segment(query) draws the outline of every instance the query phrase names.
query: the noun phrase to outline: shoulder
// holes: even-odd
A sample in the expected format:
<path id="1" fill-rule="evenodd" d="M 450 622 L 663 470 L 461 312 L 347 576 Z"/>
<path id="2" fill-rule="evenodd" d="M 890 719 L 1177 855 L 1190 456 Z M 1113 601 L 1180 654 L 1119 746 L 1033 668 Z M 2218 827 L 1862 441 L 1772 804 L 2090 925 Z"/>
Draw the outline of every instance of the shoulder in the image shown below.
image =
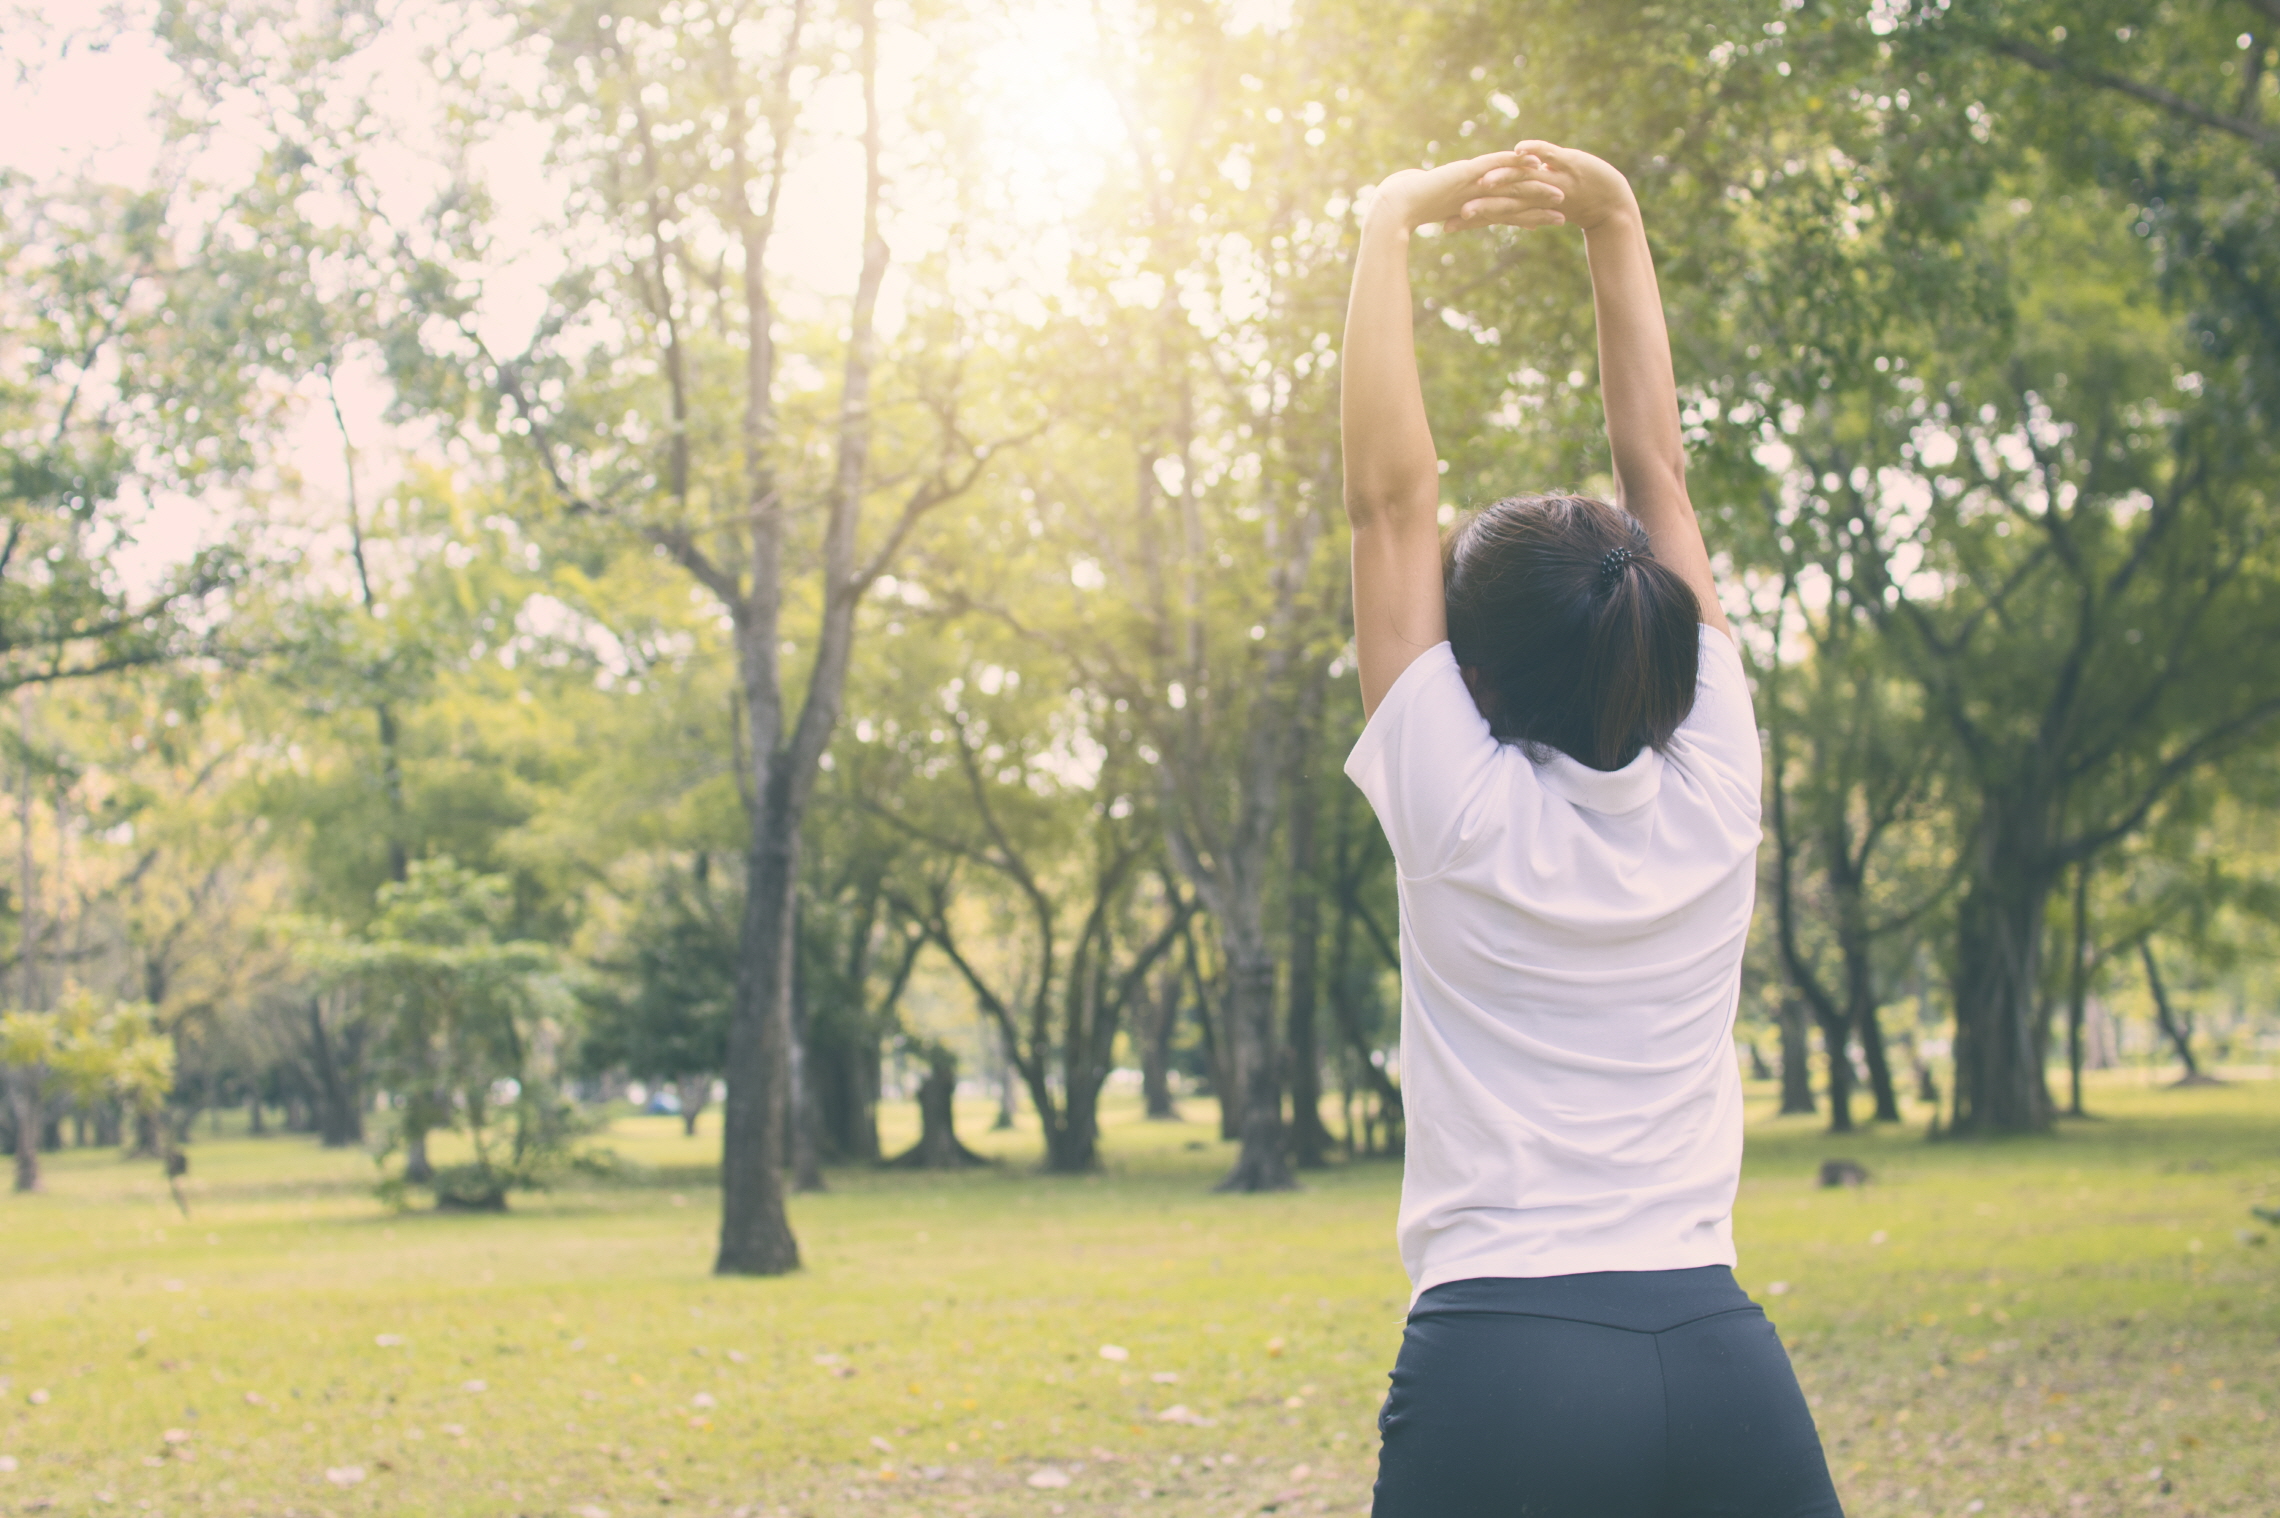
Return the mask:
<path id="1" fill-rule="evenodd" d="M 1729 784 L 1743 788 L 1754 806 L 1762 781 L 1762 759 L 1749 679 L 1733 634 L 1704 625 L 1699 628 L 1700 658 L 1695 705 L 1672 739 L 1669 758 L 1689 770 L 1707 770 Z"/>
<path id="2" fill-rule="evenodd" d="M 1527 769 L 1525 757 L 1497 740 L 1476 706 L 1447 642 L 1422 652 L 1399 676 L 1368 720 L 1343 769 L 1372 804 L 1403 873 L 1415 877 L 1446 869 L 1497 808 L 1487 804 L 1497 790 L 1499 776 L 1515 763 Z"/>

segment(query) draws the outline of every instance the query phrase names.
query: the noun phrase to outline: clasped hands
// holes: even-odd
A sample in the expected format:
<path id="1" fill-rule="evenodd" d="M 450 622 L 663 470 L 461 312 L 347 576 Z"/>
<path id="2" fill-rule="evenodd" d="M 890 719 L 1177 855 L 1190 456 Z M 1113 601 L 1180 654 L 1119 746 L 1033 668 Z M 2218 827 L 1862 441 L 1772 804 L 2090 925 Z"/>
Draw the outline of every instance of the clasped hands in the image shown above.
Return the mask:
<path id="1" fill-rule="evenodd" d="M 1402 170 L 1383 181 L 1368 214 L 1370 219 L 1393 218 L 1406 231 L 1435 221 L 1451 232 L 1495 225 L 1535 228 L 1572 225 L 1587 231 L 1613 218 L 1636 213 L 1637 204 L 1626 178 L 1609 164 L 1593 155 L 1540 140 L 1527 140 L 1510 149 L 1422 169 Z"/>

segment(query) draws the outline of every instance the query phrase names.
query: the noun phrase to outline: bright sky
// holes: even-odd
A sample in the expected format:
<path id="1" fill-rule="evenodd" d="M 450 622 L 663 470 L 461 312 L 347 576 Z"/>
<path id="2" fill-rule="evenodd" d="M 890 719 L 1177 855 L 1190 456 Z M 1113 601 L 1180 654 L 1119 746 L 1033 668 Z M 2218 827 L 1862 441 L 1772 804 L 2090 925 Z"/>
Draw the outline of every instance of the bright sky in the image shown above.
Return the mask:
<path id="1" fill-rule="evenodd" d="M 133 187 L 149 183 L 171 153 L 152 112 L 181 86 L 177 71 L 157 47 L 132 33 L 93 48 L 117 0 L 50 0 L 7 17 L 0 35 L 0 166 L 46 182 L 81 173 Z M 1114 101 L 1091 70 L 1098 51 L 1090 5 L 1082 0 L 1031 0 L 977 58 L 979 89 L 990 100 L 988 157 L 1005 178 L 1014 219 L 1045 229 L 1095 190 L 1122 137 Z M 805 155 L 788 181 L 771 262 L 786 312 L 797 315 L 846 294 L 858 264 L 861 102 L 846 79 L 819 90 L 804 108 Z M 479 321 L 486 339 L 501 351 L 517 351 L 540 312 L 545 286 L 561 265 L 560 186 L 543 169 L 544 128 L 534 124 L 501 134 L 481 158 L 501 207 L 500 254 Z M 385 175 L 404 212 L 418 208 L 441 175 L 435 155 L 421 152 L 435 79 L 422 55 L 428 28 L 403 24 L 368 60 L 404 125 L 385 142 Z M 327 409 L 313 392 L 280 462 L 302 478 L 312 519 L 337 523 L 346 488 L 341 446 Z M 220 512 L 178 498 L 149 504 L 135 550 L 117 565 L 131 583 L 146 583 L 214 532 Z M 419 441 L 390 431 L 381 419 L 387 396 L 376 368 L 343 375 L 342 402 L 360 455 L 359 480 L 369 504 L 394 472 L 385 460 Z M 914 257 L 939 244 L 952 209 L 926 185 L 897 183 L 887 236 L 899 257 Z M 890 118 L 907 103 L 934 50 L 925 38 L 905 32 L 884 39 L 883 95 Z M 1029 247 L 1022 282 L 1047 285 L 1059 277 L 1064 248 L 1048 234 Z M 246 132 L 221 132 L 213 179 L 258 150 L 250 121 Z M 881 318 L 895 320 L 898 293 L 890 282 Z M 1256 20 L 1273 21 L 1274 0 L 1266 0 Z"/>

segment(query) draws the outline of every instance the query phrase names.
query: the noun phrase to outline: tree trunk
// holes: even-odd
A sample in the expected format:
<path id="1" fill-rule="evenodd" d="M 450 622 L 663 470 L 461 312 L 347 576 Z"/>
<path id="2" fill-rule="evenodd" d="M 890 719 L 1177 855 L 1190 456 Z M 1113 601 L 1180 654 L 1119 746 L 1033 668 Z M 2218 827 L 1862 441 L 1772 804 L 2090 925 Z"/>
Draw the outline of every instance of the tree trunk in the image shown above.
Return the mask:
<path id="1" fill-rule="evenodd" d="M 2046 868 L 2036 863 L 2039 840 L 2011 838 L 1992 828 L 1981 843 L 1982 857 L 1958 914 L 1954 1114 L 1951 1131 L 1967 1135 L 2047 1132 L 2054 1116 L 2045 1078 L 2038 1012 L 2041 999 L 2040 964 L 2044 911 L 2052 882 Z"/>
<path id="2" fill-rule="evenodd" d="M 874 1163 L 880 1159 L 876 1120 L 879 1070 L 879 1044 L 876 1036 L 868 1032 L 858 1038 L 812 1043 L 808 1051 L 812 1090 L 817 1105 L 819 1137 L 825 1156 L 843 1162 Z"/>
<path id="3" fill-rule="evenodd" d="M 709 1101 L 712 1076 L 708 1075 L 692 1075 L 679 1078 L 673 1083 L 684 1127 L 684 1137 L 695 1138 L 699 1118 Z"/>
<path id="4" fill-rule="evenodd" d="M 881 1148 L 877 1123 L 877 1110 L 881 1087 L 881 1056 L 879 1039 L 874 1032 L 857 1050 L 848 1072 L 851 1115 L 848 1138 L 848 1157 L 862 1163 L 876 1162 L 880 1158 Z"/>
<path id="5" fill-rule="evenodd" d="M 1780 1036 L 1782 1097 L 1779 1111 L 1783 1115 L 1814 1114 L 1817 1110 L 1810 1079 L 1807 1016 L 1802 999 L 1790 994 L 1782 999 L 1777 1017 Z"/>
<path id="6" fill-rule="evenodd" d="M 791 1023 L 788 1121 L 794 1191 L 801 1193 L 820 1193 L 827 1189 L 821 1165 L 821 1106 L 815 1088 L 817 1076 L 812 1046 L 814 1032 L 808 1012 L 804 977 L 796 955 L 791 968 Z M 798 906 L 795 898 L 792 908 L 793 917 L 792 938 L 796 944 Z"/>
<path id="7" fill-rule="evenodd" d="M 1010 1131 L 1016 1126 L 1019 1090 L 1018 1075 L 1013 1061 L 1000 1047 L 999 1052 L 997 1079 L 999 1102 L 998 1111 L 992 1125 L 992 1131 Z"/>
<path id="8" fill-rule="evenodd" d="M 722 1169 L 723 1212 L 716 1274 L 778 1275 L 799 1268 L 799 1251 L 785 1211 L 783 1185 L 791 1028 L 792 889 L 799 855 L 796 819 L 790 818 L 785 774 L 774 766 L 769 787 L 754 799 L 750 855 L 728 1050 Z"/>
<path id="9" fill-rule="evenodd" d="M 423 1128 L 407 1132 L 405 1139 L 406 1159 L 403 1179 L 413 1184 L 425 1184 L 433 1180 L 435 1171 L 428 1155 L 427 1144 L 427 1130 Z"/>
<path id="10" fill-rule="evenodd" d="M 1048 1169 L 1059 1174 L 1082 1174 L 1098 1168 L 1098 1084 L 1079 1080 L 1066 1092 L 1060 1122 L 1048 1139 Z"/>
<path id="11" fill-rule="evenodd" d="M 1897 1123 L 1901 1118 L 1880 1021 L 1874 970 L 1873 937 L 1868 924 L 1864 880 L 1852 862 L 1852 854 L 1844 852 L 1845 868 L 1831 872 L 1831 882 L 1839 899 L 1839 940 L 1844 963 L 1845 992 L 1849 1025 L 1860 1044 L 1875 1105 L 1874 1121 Z M 1827 844 L 1833 851 L 1850 849 L 1849 834 L 1833 828 Z"/>
<path id="12" fill-rule="evenodd" d="M 0 1079 L 5 1081 L 13 1126 L 14 1168 L 14 1190 L 18 1193 L 40 1192 L 43 1188 L 38 1149 L 41 1124 L 36 1075 L 30 1070 L 0 1067 Z"/>
<path id="13" fill-rule="evenodd" d="M 1849 1049 L 1850 1019 L 1832 1009 L 1826 1011 L 1817 1004 L 1813 1011 L 1822 1036 L 1826 1081 L 1831 1111 L 1828 1131 L 1832 1133 L 1850 1133 L 1854 1127 L 1850 1103 L 1853 1078 Z"/>
<path id="14" fill-rule="evenodd" d="M 2072 905 L 2072 938 L 2068 982 L 2067 1050 L 2069 1074 L 2069 1117 L 2086 1117 L 2083 1085 L 2085 1020 L 2088 984 L 2088 893 L 2091 865 L 2087 858 L 2077 866 Z"/>
<path id="15" fill-rule="evenodd" d="M 937 1044 L 928 1050 L 929 1072 L 917 1091 L 922 1130 L 918 1143 L 887 1163 L 894 1168 L 953 1169 L 984 1165 L 990 1162 L 966 1148 L 956 1137 L 954 1103 L 957 1081 L 957 1062 L 954 1053 Z"/>
<path id="16" fill-rule="evenodd" d="M 2110 1009 L 2102 998 L 2091 996 L 2086 998 L 2085 1022 L 2086 1068 L 2093 1070 L 2115 1069 L 2120 1063 L 2121 1052 L 2117 1026 Z"/>
<path id="17" fill-rule="evenodd" d="M 1316 833 L 1318 796 L 1306 766 L 1313 749 L 1325 675 L 1321 666 L 1311 673 L 1302 687 L 1289 817 L 1289 975 L 1287 989 L 1287 1034 L 1292 1158 L 1299 1169 L 1324 1168 L 1333 1140 L 1320 1118 L 1321 1065 L 1317 1033 L 1320 917 Z"/>
<path id="18" fill-rule="evenodd" d="M 2157 965 L 2149 936 L 2140 940 L 2138 947 L 2149 988 L 2156 1006 L 2158 1026 L 2172 1044 L 2186 1072 L 2178 1084 L 2215 1083 L 2202 1074 L 2191 1046 L 2194 1024 L 2190 1015 L 2181 1021 L 2176 1015 Z"/>
<path id="19" fill-rule="evenodd" d="M 128 1152 L 129 1158 L 157 1158 L 163 1153 L 163 1144 L 158 1113 L 146 1108 L 134 1112 L 132 1126 L 133 1137 Z"/>
<path id="20" fill-rule="evenodd" d="M 1342 892 L 1338 919 L 1333 939 L 1330 997 L 1333 1013 L 1352 1057 L 1351 1068 L 1360 1074 L 1377 1100 L 1389 1152 L 1400 1153 L 1405 1142 L 1403 1102 L 1399 1088 L 1374 1057 L 1375 1053 L 1363 1028 L 1352 963 L 1354 911 L 1351 897 Z M 1366 1154 L 1377 1149 L 1370 1136 L 1370 1122 L 1365 1114 L 1362 1148 Z"/>
<path id="21" fill-rule="evenodd" d="M 1216 1190 L 1249 1193 L 1295 1187 L 1285 1148 L 1274 1034 L 1274 963 L 1263 944 L 1236 949 L 1229 966 L 1228 1019 L 1241 1086 L 1237 1132 L 1242 1146 L 1235 1165 Z"/>
<path id="22" fill-rule="evenodd" d="M 339 1047 L 323 1019 L 321 1001 L 312 997 L 308 1005 L 309 1047 L 318 1087 L 315 1105 L 320 1141 L 325 1148 L 360 1146 L 364 1140 L 361 1072 L 358 1067 L 361 1039 L 344 1033 Z"/>
<path id="23" fill-rule="evenodd" d="M 1863 1053 L 1875 1106 L 1874 1121 L 1898 1123 L 1902 1119 L 1878 1008 L 1872 998 L 1859 1004 L 1856 1029 Z"/>
<path id="24" fill-rule="evenodd" d="M 1198 1025 L 1219 1117 L 1220 1137 L 1223 1141 L 1234 1139 L 1238 1133 L 1237 1076 L 1231 1040 L 1222 1037 L 1218 1019 L 1214 1016 L 1209 987 L 1205 979 L 1193 935 L 1185 938 L 1185 957 Z"/>
<path id="25" fill-rule="evenodd" d="M 1171 1042 L 1180 1007 L 1178 971 L 1163 975 L 1154 995 L 1142 1001 L 1147 1021 L 1135 1030 L 1139 1035 L 1145 1115 L 1149 1121 L 1181 1121 L 1170 1085 Z"/>

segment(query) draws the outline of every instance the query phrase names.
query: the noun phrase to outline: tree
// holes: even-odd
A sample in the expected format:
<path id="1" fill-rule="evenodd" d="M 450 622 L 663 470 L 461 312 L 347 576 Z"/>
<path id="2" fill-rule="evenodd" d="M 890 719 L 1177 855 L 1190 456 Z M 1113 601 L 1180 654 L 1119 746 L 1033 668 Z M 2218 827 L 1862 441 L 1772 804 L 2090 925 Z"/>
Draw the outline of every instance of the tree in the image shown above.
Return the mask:
<path id="1" fill-rule="evenodd" d="M 140 514 L 120 499 L 128 488 L 223 482 L 250 462 L 247 434 L 259 435 L 260 422 L 213 392 L 179 334 L 200 315 L 194 299 L 182 298 L 166 195 L 77 183 L 45 191 L 0 174 L 0 258 L 8 292 L 0 300 L 0 349 L 11 356 L 0 390 L 0 690 L 87 679 L 223 648 L 209 614 L 218 596 L 242 577 L 243 558 L 227 545 L 196 554 L 148 590 L 129 589 L 114 568 L 133 541 Z"/>
<path id="2" fill-rule="evenodd" d="M 1154 817 L 1132 793 L 1139 782 L 1129 726 L 1107 699 L 977 658 L 942 688 L 936 726 L 903 728 L 896 737 L 932 757 L 909 767 L 937 784 L 875 801 L 883 816 L 956 868 L 894 898 L 896 910 L 950 961 L 993 1026 L 1040 1116 L 1049 1171 L 1088 1172 L 1098 1164 L 1098 1102 L 1127 1010 L 1145 996 L 1150 974 L 1177 946 L 1197 904 L 1159 871 L 1151 874 Z"/>
<path id="3" fill-rule="evenodd" d="M 0 1077 L 6 1081 L 15 1141 L 15 1191 L 22 1193 L 41 1190 L 38 1154 L 42 1104 L 51 1092 L 86 1103 L 110 1096 L 146 1120 L 162 1108 L 173 1081 L 174 1045 L 156 1026 L 148 1006 L 106 1000 L 79 986 L 68 987 L 50 1012 L 12 1011 L 0 1017 Z M 178 1173 L 170 1133 L 157 1147 L 171 1185 Z"/>
<path id="4" fill-rule="evenodd" d="M 558 125 L 558 155 L 580 178 L 600 258 L 557 282 L 554 304 L 525 353 L 497 360 L 462 321 L 453 361 L 499 408 L 563 508 L 634 528 L 687 570 L 733 621 L 749 823 L 736 998 L 729 1033 L 719 1273 L 773 1275 L 798 1265 L 780 1186 L 791 1069 L 795 899 L 802 822 L 840 714 L 860 603 L 925 516 L 973 487 L 993 446 L 973 440 L 958 409 L 959 364 L 913 375 L 917 426 L 900 427 L 903 398 L 875 394 L 881 359 L 877 311 L 890 260 L 884 232 L 887 122 L 878 87 L 879 24 L 868 0 L 857 0 L 842 28 L 811 17 L 805 3 L 764 7 L 687 26 L 652 8 L 517 13 L 541 43 L 550 71 L 545 116 Z M 780 348 L 768 256 L 793 149 L 811 46 L 844 47 L 864 107 L 861 260 L 841 351 L 829 470 L 814 474 L 786 440 L 778 410 Z M 564 335 L 606 311 L 629 339 L 623 353 L 571 354 Z M 785 617 L 814 616 L 800 696 L 785 667 Z M 865 509 L 906 464 L 912 477 L 887 524 L 863 540 Z M 644 366 L 663 383 L 627 394 L 627 364 Z M 741 414 L 738 431 L 713 428 L 708 418 Z M 645 421 L 620 431 L 629 398 Z M 813 555 L 812 583 L 800 580 L 799 554 Z M 927 335 L 958 342 L 953 329 L 939 321 Z M 819 517 L 820 541 L 803 537 Z"/>
<path id="5" fill-rule="evenodd" d="M 600 965 L 610 978 L 581 988 L 580 995 L 588 1010 L 577 1062 L 589 1075 L 617 1070 L 650 1082 L 671 1082 L 677 1091 L 685 1135 L 693 1137 L 713 1081 L 725 1066 L 728 1026 L 735 982 L 735 908 L 715 886 L 709 856 L 700 853 L 688 872 L 669 871 L 653 886 L 615 959 Z"/>
<path id="6" fill-rule="evenodd" d="M 538 1187 L 564 1158 L 571 1120 L 554 1082 L 553 1056 L 564 1040 L 558 1018 L 550 1016 L 543 981 L 554 969 L 554 955 L 541 944 L 497 936 L 507 919 L 509 883 L 439 858 L 412 862 L 405 882 L 381 887 L 378 913 L 359 934 L 310 933 L 302 951 L 313 970 L 378 1005 L 377 1076 L 398 1098 L 392 1148 L 407 1148 L 437 1130 L 465 1131 L 473 1149 L 472 1163 L 438 1170 L 429 1181 L 440 1208 L 504 1211 L 510 1190 Z"/>
<path id="7" fill-rule="evenodd" d="M 958 1062 L 954 1052 L 937 1041 L 920 1046 L 929 1070 L 917 1093 L 921 1119 L 921 1137 L 910 1149 L 886 1163 L 897 1168 L 932 1169 L 959 1169 L 991 1163 L 964 1146 L 956 1136 L 954 1109 Z"/>
<path id="8" fill-rule="evenodd" d="M 1766 811 L 1774 848 L 1773 903 L 1783 970 L 1823 1031 L 1832 1133 L 1852 1131 L 1850 1044 L 1857 1038 L 1868 1068 L 1877 1121 L 1898 1122 L 1901 1114 L 1879 1016 L 1886 988 L 1896 977 L 1895 954 L 1944 897 L 1952 875 L 1924 869 L 1917 843 L 1937 818 L 1939 769 L 1925 757 L 1938 750 L 1901 682 L 1876 662 L 1882 652 L 1859 612 L 1834 595 L 1817 608 L 1798 595 L 1793 578 L 1787 581 L 1767 640 L 1778 650 L 1794 641 L 1806 652 L 1789 666 L 1779 651 L 1756 671 L 1762 723 L 1769 735 Z M 1785 1072 L 1793 1051 L 1784 1043 Z"/>

